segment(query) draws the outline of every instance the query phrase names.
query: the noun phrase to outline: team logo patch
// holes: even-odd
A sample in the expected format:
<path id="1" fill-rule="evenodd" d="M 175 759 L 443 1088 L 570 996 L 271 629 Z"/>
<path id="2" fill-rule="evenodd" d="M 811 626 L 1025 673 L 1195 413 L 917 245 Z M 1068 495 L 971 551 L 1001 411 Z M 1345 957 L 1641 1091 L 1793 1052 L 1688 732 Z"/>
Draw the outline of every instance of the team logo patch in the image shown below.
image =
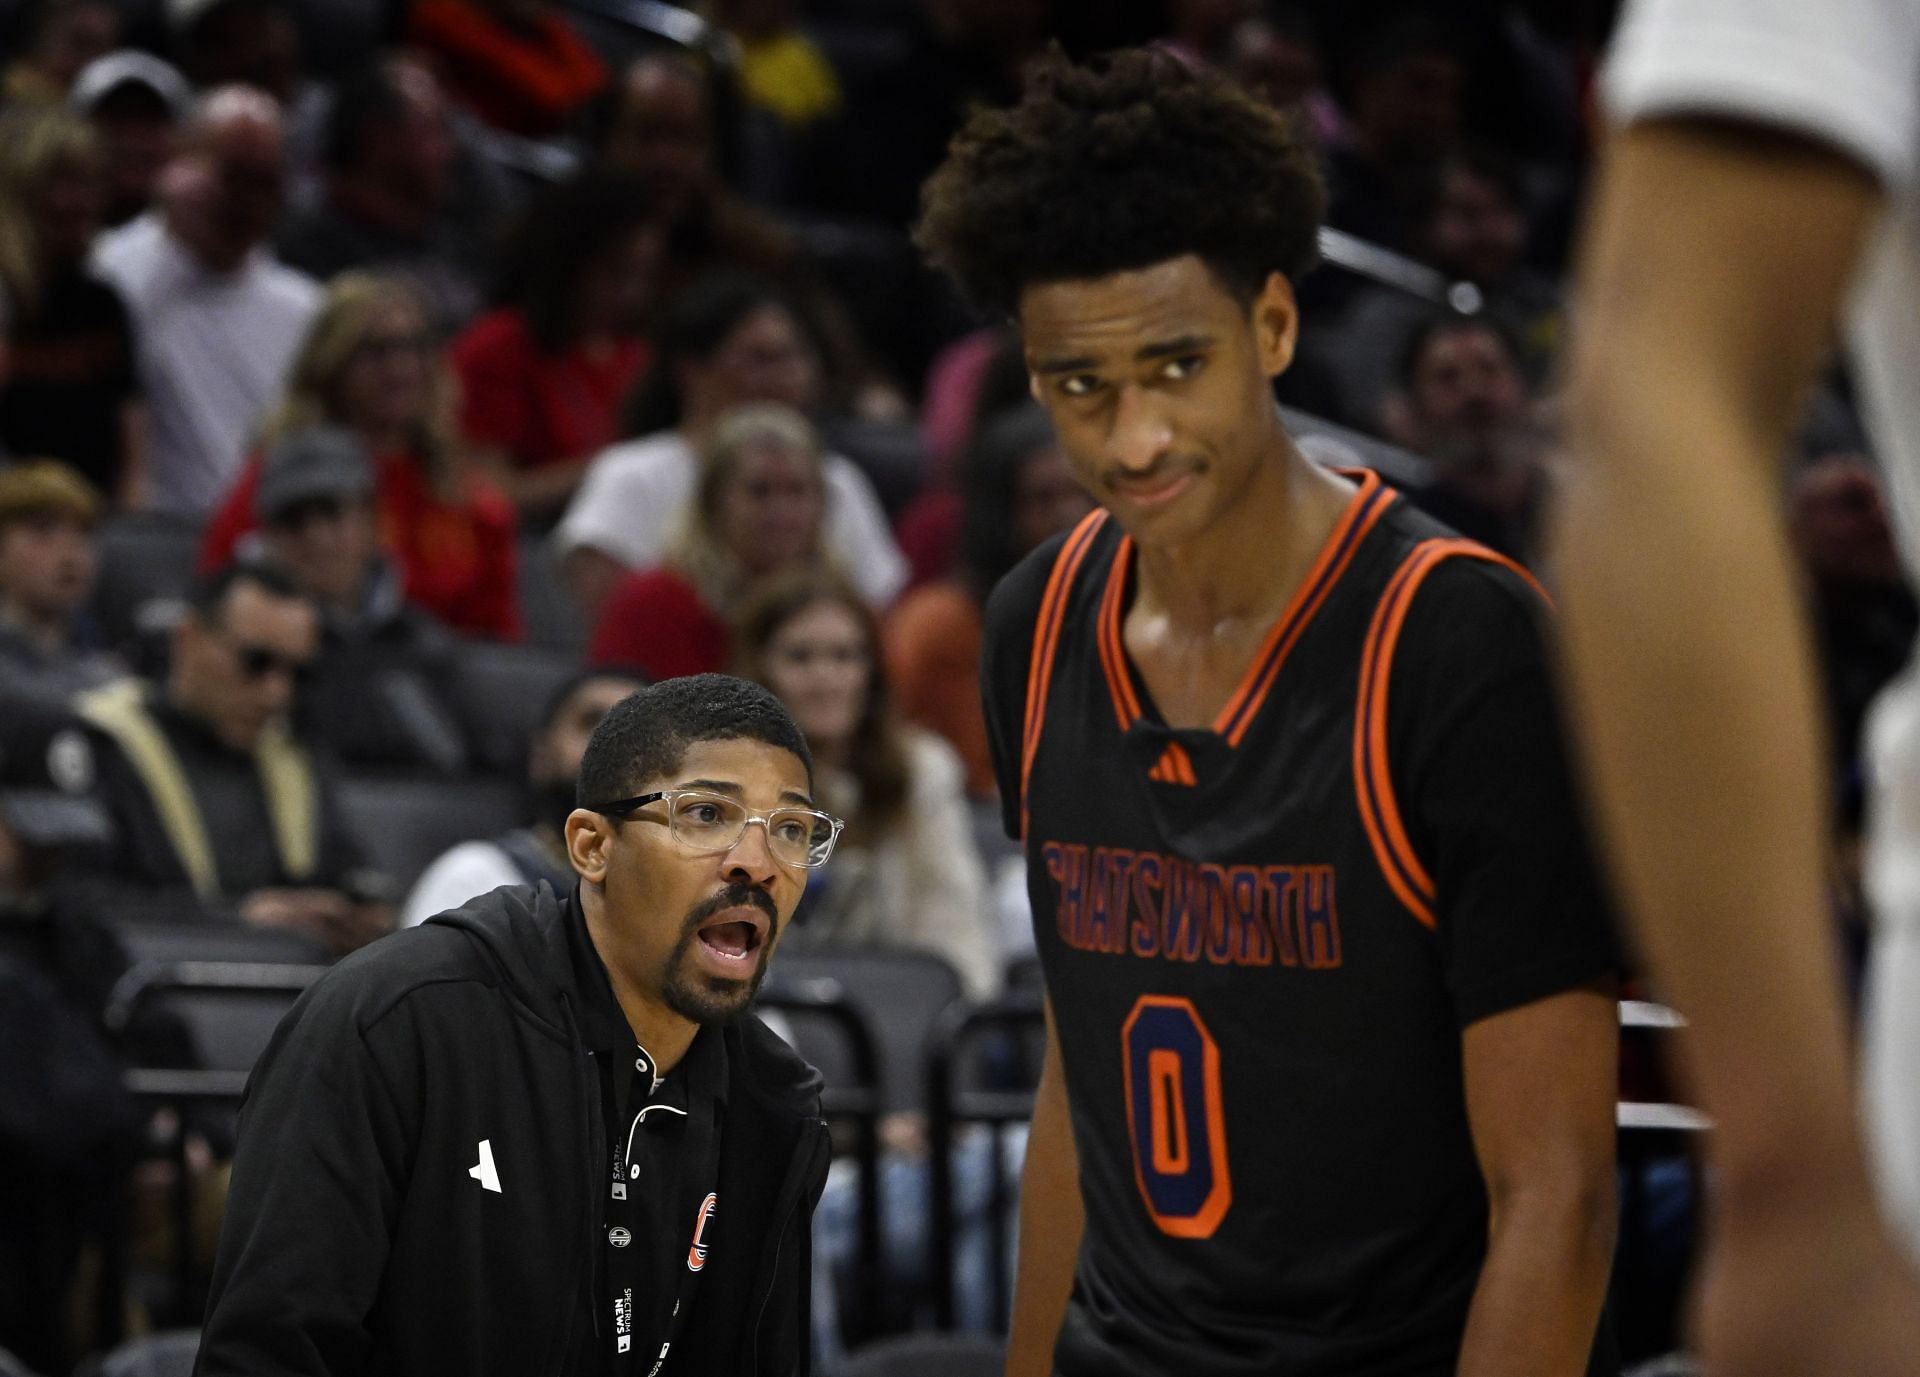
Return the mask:
<path id="1" fill-rule="evenodd" d="M 630 1231 L 624 1227 L 616 1226 L 609 1231 L 609 1241 L 613 1247 L 624 1248 L 628 1246 L 632 1237 Z"/>
<path id="2" fill-rule="evenodd" d="M 697 1213 L 695 1229 L 687 1261 L 690 1270 L 696 1272 L 703 1270 L 707 1257 L 708 1247 L 704 1239 L 705 1231 L 717 1205 L 717 1193 L 710 1192 L 703 1201 Z"/>

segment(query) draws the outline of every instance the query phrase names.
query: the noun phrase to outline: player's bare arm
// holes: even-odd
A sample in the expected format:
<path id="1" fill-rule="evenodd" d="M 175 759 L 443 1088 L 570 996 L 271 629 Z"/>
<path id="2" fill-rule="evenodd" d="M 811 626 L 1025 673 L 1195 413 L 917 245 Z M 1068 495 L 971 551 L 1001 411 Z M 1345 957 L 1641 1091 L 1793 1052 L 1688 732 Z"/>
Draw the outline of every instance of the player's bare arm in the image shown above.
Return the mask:
<path id="1" fill-rule="evenodd" d="M 1583 327 L 1571 378 L 1578 460 L 1561 536 L 1567 668 L 1598 819 L 1609 841 L 1619 885 L 1664 995 L 1688 1013 L 1701 1092 L 1718 1123 L 1718 1258 L 1704 1336 L 1722 1373 L 1912 1371 L 1917 1306 L 1889 1301 L 1899 1271 L 1875 1221 L 1858 1139 L 1838 983 L 1825 933 L 1822 844 L 1827 818 L 1812 662 L 1778 510 L 1778 463 L 1803 396 L 1831 347 L 1844 291 L 1880 197 L 1866 172 L 1826 149 L 1763 132 L 1697 122 L 1652 122 L 1629 128 L 1612 147 L 1590 227 L 1582 274 Z M 1887 1344 L 1879 1359 L 1842 1360 L 1834 1343 Z M 1879 1306 L 1886 1319 L 1863 1326 L 1853 1318 Z"/>
<path id="2" fill-rule="evenodd" d="M 1008 1377 L 1049 1377 L 1053 1369 L 1054 1343 L 1064 1316 L 1083 1227 L 1083 1210 L 1065 1081 L 1049 1002 L 1046 1007 L 1047 1042 L 1029 1135 L 1020 1195 L 1019 1262 L 1013 1299 L 1007 1368 Z"/>
<path id="3" fill-rule="evenodd" d="M 1460 1377 L 1578 1377 L 1586 1371 L 1608 1279 L 1615 1235 L 1614 1114 L 1618 1034 L 1614 982 L 1606 980 L 1471 1023 L 1462 1036 L 1467 1111 L 1489 1199 L 1489 1246 L 1470 1312 L 1458 1369 Z"/>

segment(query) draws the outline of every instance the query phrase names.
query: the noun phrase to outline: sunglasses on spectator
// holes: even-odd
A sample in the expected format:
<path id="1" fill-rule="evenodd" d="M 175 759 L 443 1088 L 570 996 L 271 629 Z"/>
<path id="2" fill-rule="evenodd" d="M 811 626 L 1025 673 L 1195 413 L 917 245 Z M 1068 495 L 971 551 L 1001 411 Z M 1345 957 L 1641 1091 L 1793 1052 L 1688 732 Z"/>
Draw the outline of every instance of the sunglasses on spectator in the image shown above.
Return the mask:
<path id="1" fill-rule="evenodd" d="M 250 680 L 259 680 L 277 671 L 296 679 L 304 677 L 312 667 L 312 659 L 286 655 L 272 648 L 254 645 L 233 639 L 222 634 L 221 638 L 244 676 Z"/>

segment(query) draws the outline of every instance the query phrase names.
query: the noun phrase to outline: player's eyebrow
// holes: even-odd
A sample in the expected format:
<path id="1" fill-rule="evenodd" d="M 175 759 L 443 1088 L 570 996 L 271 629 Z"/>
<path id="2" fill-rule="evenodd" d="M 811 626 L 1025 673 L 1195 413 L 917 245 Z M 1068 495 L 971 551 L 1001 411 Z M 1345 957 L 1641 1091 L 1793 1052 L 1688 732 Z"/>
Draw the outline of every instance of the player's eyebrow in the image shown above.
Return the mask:
<path id="1" fill-rule="evenodd" d="M 1138 363 L 1201 352 L 1212 347 L 1215 341 L 1210 335 L 1190 333 L 1147 345 L 1136 352 L 1135 358 Z"/>
<path id="2" fill-rule="evenodd" d="M 1061 358 L 1039 359 L 1034 362 L 1033 371 L 1038 374 L 1051 375 L 1088 371 L 1098 366 L 1099 359 L 1088 355 L 1081 355 Z"/>
<path id="3" fill-rule="evenodd" d="M 1199 352 L 1212 347 L 1215 342 L 1212 336 L 1198 333 L 1189 333 L 1144 345 L 1133 354 L 1135 362 L 1147 362 Z M 1037 359 L 1032 368 L 1036 374 L 1053 375 L 1092 371 L 1100 365 L 1100 359 L 1091 354 Z"/>

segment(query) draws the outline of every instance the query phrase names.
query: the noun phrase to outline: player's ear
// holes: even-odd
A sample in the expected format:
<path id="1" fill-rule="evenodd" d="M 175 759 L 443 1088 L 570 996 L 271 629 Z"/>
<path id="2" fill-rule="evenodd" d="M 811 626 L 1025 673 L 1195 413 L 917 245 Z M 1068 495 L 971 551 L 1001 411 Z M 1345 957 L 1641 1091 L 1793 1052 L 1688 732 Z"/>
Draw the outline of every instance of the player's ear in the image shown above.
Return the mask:
<path id="1" fill-rule="evenodd" d="M 1257 350 L 1263 372 L 1270 377 L 1278 376 L 1290 366 L 1298 342 L 1299 326 L 1299 311 L 1290 280 L 1278 271 L 1269 274 L 1252 304 L 1251 315 Z"/>
<path id="2" fill-rule="evenodd" d="M 572 866 L 584 881 L 595 884 L 604 883 L 608 867 L 607 851 L 612 841 L 615 822 L 601 814 L 577 808 L 568 817 L 564 825 L 565 846 Z"/>

